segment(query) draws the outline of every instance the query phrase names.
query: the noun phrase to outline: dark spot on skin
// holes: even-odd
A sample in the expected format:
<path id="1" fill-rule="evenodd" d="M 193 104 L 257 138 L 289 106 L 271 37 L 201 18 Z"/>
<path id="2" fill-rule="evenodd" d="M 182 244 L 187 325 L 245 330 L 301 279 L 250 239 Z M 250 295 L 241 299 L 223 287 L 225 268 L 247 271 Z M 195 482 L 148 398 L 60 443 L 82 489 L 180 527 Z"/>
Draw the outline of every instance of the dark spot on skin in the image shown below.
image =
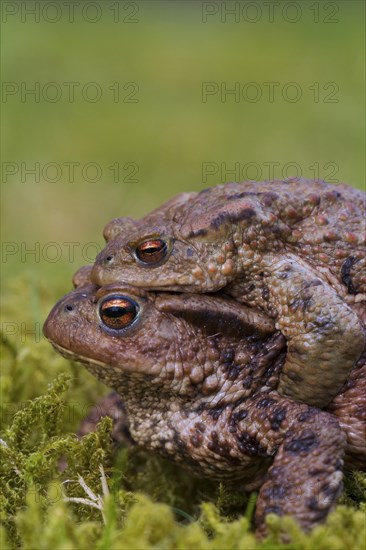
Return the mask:
<path id="1" fill-rule="evenodd" d="M 286 410 L 282 408 L 277 408 L 277 409 L 269 418 L 272 430 L 277 431 L 278 431 L 281 426 L 282 422 L 286 419 Z"/>
<path id="2" fill-rule="evenodd" d="M 271 349 L 271 348 L 267 351 L 266 352 L 264 356 L 264 359 L 269 365 L 267 372 L 268 376 L 269 376 L 274 372 L 280 367 L 282 366 L 284 362 L 285 354 L 283 353 L 282 352 L 279 356 L 279 351 L 278 347 L 276 347 Z M 283 338 L 282 334 L 281 336 L 280 334 L 281 339 Z"/>
<path id="3" fill-rule="evenodd" d="M 314 417 L 315 413 L 313 409 L 309 409 L 306 411 L 301 413 L 297 418 L 298 421 L 300 422 L 304 422 Z"/>
<path id="4" fill-rule="evenodd" d="M 295 300 L 290 303 L 289 304 L 289 308 L 290 308 L 292 313 L 296 312 L 299 308 L 299 307 L 302 302 L 302 300 L 300 299 L 296 299 L 298 300 Z"/>
<path id="5" fill-rule="evenodd" d="M 343 466 L 343 460 L 339 459 L 338 458 L 334 467 L 336 471 L 338 471 L 342 470 Z"/>
<path id="6" fill-rule="evenodd" d="M 246 194 L 244 193 L 235 193 L 235 194 L 228 196 L 226 200 L 229 201 L 237 200 L 241 198 Z"/>
<path id="7" fill-rule="evenodd" d="M 188 238 L 198 237 L 201 236 L 206 236 L 208 231 L 206 229 L 202 228 L 201 229 L 193 230 L 188 234 Z"/>
<path id="8" fill-rule="evenodd" d="M 211 409 L 207 411 L 207 414 L 211 416 L 213 420 L 217 420 L 222 413 L 225 407 L 216 407 L 218 408 Z"/>
<path id="9" fill-rule="evenodd" d="M 266 499 L 271 501 L 273 500 L 282 499 L 286 498 L 286 494 L 288 489 L 289 488 L 284 485 L 275 485 L 277 484 L 267 487 L 262 493 L 262 497 L 264 496 Z M 272 472 L 271 473 L 271 477 L 273 477 Z"/>
<path id="10" fill-rule="evenodd" d="M 304 285 L 302 291 L 302 295 L 295 300 L 288 304 L 291 312 L 294 313 L 300 309 L 304 314 L 313 303 L 313 298 L 311 288 L 315 286 L 321 286 L 324 284 L 319 279 L 315 279 L 310 282 Z"/>
<path id="11" fill-rule="evenodd" d="M 310 497 L 312 498 L 307 499 L 306 504 L 307 508 L 312 511 L 317 512 L 316 516 L 318 522 L 319 521 L 326 517 L 329 511 L 329 510 L 328 506 L 327 508 L 320 507 L 318 502 L 315 497 Z"/>
<path id="12" fill-rule="evenodd" d="M 214 229 L 219 229 L 221 225 L 222 225 L 228 222 L 232 223 L 236 223 L 241 221 L 250 219 L 256 216 L 256 212 L 253 208 L 247 207 L 243 209 L 236 212 L 226 211 L 221 211 L 211 222 L 210 226 Z"/>
<path id="13" fill-rule="evenodd" d="M 202 433 L 204 433 L 206 429 L 206 427 L 204 423 L 202 422 L 199 422 L 195 423 L 194 427 L 199 431 Z"/>
<path id="14" fill-rule="evenodd" d="M 325 331 L 333 328 L 335 324 L 333 320 L 331 318 L 323 317 L 320 315 L 313 320 L 314 325 L 324 330 Z"/>
<path id="15" fill-rule="evenodd" d="M 308 288 L 314 286 L 322 286 L 323 284 L 321 280 L 319 279 L 313 279 L 313 280 L 304 286 L 304 288 Z"/>
<path id="16" fill-rule="evenodd" d="M 231 456 L 231 450 L 232 446 L 225 440 L 220 442 L 216 431 L 211 433 L 212 440 L 207 444 L 207 448 L 214 453 L 224 457 L 234 464 L 241 463 L 238 459 Z"/>
<path id="17" fill-rule="evenodd" d="M 248 288 L 247 290 L 248 292 L 252 292 L 256 287 L 255 288 L 255 284 L 251 284 Z"/>
<path id="18" fill-rule="evenodd" d="M 248 416 L 248 411 L 244 409 L 242 410 L 237 412 L 232 415 L 232 418 L 236 423 L 239 422 L 244 419 Z"/>
<path id="19" fill-rule="evenodd" d="M 243 396 L 245 397 L 242 397 L 235 402 L 235 407 L 237 408 L 241 406 L 242 405 L 247 402 L 247 397 Z"/>
<path id="20" fill-rule="evenodd" d="M 353 284 L 352 279 L 350 274 L 351 270 L 355 263 L 357 263 L 358 259 L 353 256 L 349 256 L 342 265 L 341 270 L 341 275 L 342 281 L 347 287 L 349 295 L 350 294 L 357 294 L 357 291 Z"/>
<path id="21" fill-rule="evenodd" d="M 211 437 L 214 442 L 218 442 L 218 435 L 216 431 L 215 430 L 211 432 Z"/>
<path id="22" fill-rule="evenodd" d="M 262 289 L 262 298 L 264 301 L 268 301 L 269 297 L 269 288 L 266 286 L 265 285 Z"/>
<path id="23" fill-rule="evenodd" d="M 222 358 L 222 367 L 223 371 L 226 375 L 228 380 L 235 380 L 238 376 L 240 371 L 240 367 L 232 360 L 235 358 L 235 350 L 231 349 L 230 349 L 226 351 L 228 352 L 224 352 Z"/>
<path id="24" fill-rule="evenodd" d="M 200 447 L 201 446 L 203 441 L 203 437 L 202 434 L 198 433 L 196 433 L 190 438 L 193 446 L 196 448 Z"/>
<path id="25" fill-rule="evenodd" d="M 279 239 L 283 234 L 284 236 L 292 234 L 291 233 L 291 229 L 286 225 L 272 225 L 269 229 L 268 227 L 268 231 L 270 230 L 271 233 L 274 233 Z"/>
<path id="26" fill-rule="evenodd" d="M 240 369 L 238 365 L 228 365 L 227 367 L 226 365 L 227 377 L 228 379 L 232 381 L 236 380 L 240 372 Z"/>
<path id="27" fill-rule="evenodd" d="M 256 217 L 256 211 L 252 208 L 247 207 L 242 210 L 238 212 L 231 213 L 230 217 L 230 221 L 234 223 L 244 220 L 247 220 Z"/>
<path id="28" fill-rule="evenodd" d="M 191 257 L 194 256 L 194 250 L 190 248 L 188 248 L 186 252 L 187 256 L 187 257 Z"/>
<path id="29" fill-rule="evenodd" d="M 251 376 L 247 376 L 245 380 L 244 380 L 242 384 L 243 388 L 250 389 L 253 383 L 253 377 Z"/>
<path id="30" fill-rule="evenodd" d="M 235 349 L 233 348 L 227 348 L 222 355 L 222 359 L 224 363 L 232 363 L 235 357 Z"/>
<path id="31" fill-rule="evenodd" d="M 225 223 L 230 220 L 230 216 L 228 212 L 220 212 L 217 217 L 212 220 L 210 226 L 211 227 L 216 230 L 220 228 L 219 227 Z"/>
<path id="32" fill-rule="evenodd" d="M 264 277 L 264 272 L 261 272 L 259 273 L 260 277 Z"/>
<path id="33" fill-rule="evenodd" d="M 261 193 L 260 199 L 262 204 L 267 207 L 271 206 L 273 202 L 277 200 L 279 197 L 276 193 L 270 192 L 266 192 L 262 194 Z"/>
<path id="34" fill-rule="evenodd" d="M 324 193 L 324 197 L 332 202 L 337 200 L 342 196 L 340 192 L 333 190 L 331 191 L 327 191 L 329 192 Z"/>
<path id="35" fill-rule="evenodd" d="M 310 466 L 308 472 L 309 475 L 312 476 L 320 476 L 324 477 L 327 473 L 326 469 L 323 468 L 325 467 Z"/>
<path id="36" fill-rule="evenodd" d="M 177 449 L 180 454 L 185 455 L 187 454 L 187 447 L 185 443 L 182 440 L 177 430 L 173 428 L 174 434 L 173 436 L 173 440 Z"/>
<path id="37" fill-rule="evenodd" d="M 318 511 L 319 509 L 319 505 L 315 497 L 311 497 L 311 498 L 307 500 L 307 506 L 310 510 L 314 511 Z"/>
<path id="38" fill-rule="evenodd" d="M 197 415 L 201 415 L 202 413 L 203 412 L 207 410 L 207 405 L 206 403 L 202 403 L 193 411 L 197 413 Z"/>
<path id="39" fill-rule="evenodd" d="M 314 447 L 318 445 L 317 439 L 315 433 L 308 429 L 307 429 L 298 437 L 294 437 L 288 441 L 284 445 L 284 451 L 289 452 L 295 454 L 302 452 L 308 452 Z"/>
<path id="40" fill-rule="evenodd" d="M 266 450 L 256 438 L 252 436 L 248 433 L 244 431 L 236 435 L 237 443 L 239 449 L 242 452 L 249 455 L 260 456 L 268 456 Z"/>
<path id="41" fill-rule="evenodd" d="M 295 300 L 289 304 L 289 308 L 292 313 L 294 313 L 300 309 L 301 309 L 302 312 L 306 312 L 308 308 L 312 305 L 313 301 L 312 297 L 313 296 L 309 295 L 308 296 L 304 296 L 296 300 Z"/>
<path id="42" fill-rule="evenodd" d="M 266 397 L 267 398 L 264 398 L 259 401 L 258 402 L 256 406 L 259 409 L 264 409 L 276 402 L 274 399 Z"/>

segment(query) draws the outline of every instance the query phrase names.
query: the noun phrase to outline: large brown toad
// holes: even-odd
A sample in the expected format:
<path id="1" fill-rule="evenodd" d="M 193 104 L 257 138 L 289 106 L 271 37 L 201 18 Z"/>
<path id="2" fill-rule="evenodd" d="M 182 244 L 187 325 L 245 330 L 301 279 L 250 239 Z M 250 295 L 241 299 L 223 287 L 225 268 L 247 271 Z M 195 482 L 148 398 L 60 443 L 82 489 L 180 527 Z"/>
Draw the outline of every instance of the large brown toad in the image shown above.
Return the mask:
<path id="1" fill-rule="evenodd" d="M 154 293 L 126 285 L 114 284 L 99 288 L 87 282 L 88 271 L 82 270 L 76 277 L 77 289 L 67 295 L 55 305 L 45 324 L 44 333 L 60 353 L 84 364 L 97 377 L 120 394 L 127 412 L 130 433 L 136 443 L 167 456 L 199 474 L 216 479 L 239 483 L 244 490 L 259 489 L 255 520 L 258 535 L 265 534 L 264 516 L 270 512 L 292 515 L 305 530 L 322 521 L 334 505 L 342 489 L 342 471 L 345 448 L 347 464 L 365 467 L 366 457 L 365 427 L 366 423 L 366 370 L 363 362 L 353 369 L 348 384 L 330 406 L 339 419 L 332 414 L 282 396 L 278 392 L 279 380 L 286 353 L 285 339 L 275 328 L 271 319 L 224 296 Z"/>
<path id="2" fill-rule="evenodd" d="M 220 185 L 200 192 L 178 195 L 157 210 L 136 222 L 130 219 L 116 219 L 105 228 L 105 236 L 109 242 L 96 259 L 91 280 L 99 285 L 121 282 L 152 290 L 202 293 L 223 289 L 237 300 L 263 311 L 276 321 L 276 326 L 286 338 L 288 351 L 279 386 L 281 394 L 306 403 L 323 407 L 336 395 L 365 346 L 365 329 L 356 312 L 364 304 L 366 288 L 365 229 L 366 212 L 365 194 L 344 184 L 335 186 L 320 181 L 294 180 L 256 183 L 248 182 Z"/>

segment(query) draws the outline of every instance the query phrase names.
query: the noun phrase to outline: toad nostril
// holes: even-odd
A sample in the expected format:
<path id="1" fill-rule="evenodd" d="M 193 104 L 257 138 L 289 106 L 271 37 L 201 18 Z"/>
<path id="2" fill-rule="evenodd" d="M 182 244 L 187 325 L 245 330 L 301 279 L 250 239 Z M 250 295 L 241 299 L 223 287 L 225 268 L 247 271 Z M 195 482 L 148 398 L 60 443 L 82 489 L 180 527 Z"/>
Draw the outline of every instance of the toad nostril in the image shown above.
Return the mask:
<path id="1" fill-rule="evenodd" d="M 105 258 L 106 262 L 110 262 L 114 259 L 114 255 L 109 255 Z"/>
<path id="2" fill-rule="evenodd" d="M 72 311 L 74 310 L 74 306 L 73 306 L 69 304 L 65 306 L 64 310 L 67 311 Z"/>

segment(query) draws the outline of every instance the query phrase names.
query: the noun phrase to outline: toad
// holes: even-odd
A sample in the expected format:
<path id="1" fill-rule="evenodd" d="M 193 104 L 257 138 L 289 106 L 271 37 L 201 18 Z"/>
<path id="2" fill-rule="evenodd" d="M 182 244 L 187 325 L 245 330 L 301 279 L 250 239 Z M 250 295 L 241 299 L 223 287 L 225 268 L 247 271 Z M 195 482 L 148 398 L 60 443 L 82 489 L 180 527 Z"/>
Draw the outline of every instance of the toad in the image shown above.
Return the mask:
<path id="1" fill-rule="evenodd" d="M 118 393 L 122 398 L 130 435 L 137 444 L 170 458 L 199 475 L 238 484 L 245 490 L 259 489 L 255 518 L 258 536 L 266 535 L 265 515 L 270 512 L 292 515 L 305 530 L 322 521 L 333 507 L 342 489 L 342 472 L 345 449 L 347 464 L 365 467 L 366 459 L 365 427 L 366 423 L 366 378 L 365 363 L 360 362 L 351 370 L 350 383 L 331 404 L 333 414 L 283 396 L 279 393 L 279 382 L 286 355 L 285 337 L 276 329 L 272 319 L 224 295 L 156 293 L 119 283 L 98 287 L 89 283 L 89 269 L 82 269 L 75 277 L 76 289 L 60 300 L 53 308 L 44 326 L 44 334 L 62 355 L 82 363 L 99 379 Z"/>
<path id="2" fill-rule="evenodd" d="M 339 391 L 365 346 L 365 328 L 356 311 L 364 306 L 366 288 L 365 227 L 366 214 L 365 194 L 344 184 L 337 186 L 318 181 L 292 179 L 284 181 L 231 183 L 207 189 L 197 193 L 186 193 L 175 197 L 155 211 L 138 221 L 122 218 L 112 221 L 105 229 L 106 247 L 97 257 L 92 274 L 92 282 L 96 284 L 127 283 L 149 290 L 201 293 L 213 292 L 222 289 L 237 300 L 261 311 L 271 317 L 287 341 L 287 357 L 280 376 L 279 391 L 284 396 L 319 407 L 325 407 Z"/>

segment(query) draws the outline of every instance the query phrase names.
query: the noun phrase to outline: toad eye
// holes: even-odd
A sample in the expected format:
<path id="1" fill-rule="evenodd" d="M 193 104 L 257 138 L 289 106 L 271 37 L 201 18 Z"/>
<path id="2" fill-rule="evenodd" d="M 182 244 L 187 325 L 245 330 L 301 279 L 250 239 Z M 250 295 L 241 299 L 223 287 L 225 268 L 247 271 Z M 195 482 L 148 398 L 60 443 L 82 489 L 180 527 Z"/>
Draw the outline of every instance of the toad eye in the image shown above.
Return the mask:
<path id="1" fill-rule="evenodd" d="M 135 319 L 139 310 L 138 304 L 125 296 L 114 296 L 106 299 L 100 304 L 99 311 L 100 318 L 104 324 L 109 328 L 117 330 L 128 327 Z"/>
<path id="2" fill-rule="evenodd" d="M 162 261 L 166 257 L 168 250 L 167 244 L 164 240 L 160 239 L 154 239 L 150 240 L 147 240 L 139 244 L 136 248 L 135 252 L 137 259 L 146 264 L 156 264 Z"/>

